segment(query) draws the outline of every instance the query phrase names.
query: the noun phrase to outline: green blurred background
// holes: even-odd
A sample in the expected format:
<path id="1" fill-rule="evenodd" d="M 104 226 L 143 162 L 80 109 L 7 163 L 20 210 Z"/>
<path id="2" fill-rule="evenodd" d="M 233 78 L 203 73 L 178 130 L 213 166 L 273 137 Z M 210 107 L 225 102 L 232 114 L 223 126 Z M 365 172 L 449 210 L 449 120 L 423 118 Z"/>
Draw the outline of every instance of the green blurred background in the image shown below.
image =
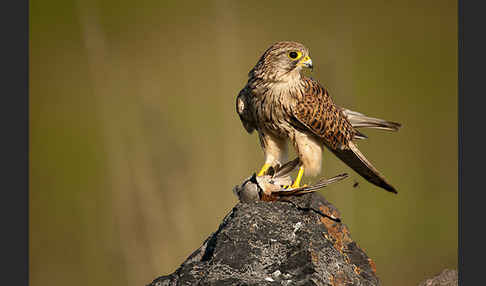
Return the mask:
<path id="1" fill-rule="evenodd" d="M 247 81 L 247 74 L 267 47 L 279 40 L 301 41 L 309 48 L 315 67 L 312 76 L 326 86 L 337 104 L 374 116 L 400 122 L 404 127 L 397 133 L 367 131 L 370 140 L 359 142 L 360 149 L 397 188 L 397 197 L 368 183 L 326 151 L 323 170 L 327 178 L 347 171 L 351 178 L 320 191 L 340 210 L 352 236 L 375 262 L 383 285 L 414 285 L 446 268 L 456 268 L 457 260 L 457 1 L 222 1 L 160 1 L 30 0 L 30 285 L 146 285 L 159 275 L 170 273 L 215 230 L 237 201 L 230 189 L 262 166 L 263 157 L 256 135 L 247 135 L 235 111 L 235 97 Z"/>

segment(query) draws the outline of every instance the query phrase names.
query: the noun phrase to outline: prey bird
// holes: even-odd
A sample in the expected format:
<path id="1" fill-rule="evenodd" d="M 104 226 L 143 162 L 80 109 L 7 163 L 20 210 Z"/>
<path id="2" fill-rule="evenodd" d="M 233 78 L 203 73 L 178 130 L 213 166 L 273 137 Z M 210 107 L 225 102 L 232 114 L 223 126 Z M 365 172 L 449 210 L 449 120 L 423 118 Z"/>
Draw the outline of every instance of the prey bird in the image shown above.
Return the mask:
<path id="1" fill-rule="evenodd" d="M 275 43 L 263 53 L 256 65 L 250 70 L 248 82 L 239 93 L 236 100 L 236 110 L 245 129 L 251 134 L 256 129 L 265 157 L 265 162 L 257 176 L 264 176 L 271 167 L 282 165 L 287 160 L 288 152 L 288 140 L 294 146 L 301 162 L 297 176 L 292 185 L 286 188 L 299 188 L 303 175 L 310 176 L 316 176 L 321 172 L 322 162 L 322 154 L 324 146 L 360 175 L 373 184 L 393 193 L 398 193 L 395 189 L 365 157 L 358 149 L 355 143 L 356 139 L 363 139 L 367 138 L 358 128 L 374 128 L 392 131 L 396 131 L 400 128 L 401 124 L 372 117 L 337 106 L 330 97 L 328 91 L 317 81 L 300 73 L 303 68 L 313 68 L 308 49 L 301 43 L 287 41 Z"/>

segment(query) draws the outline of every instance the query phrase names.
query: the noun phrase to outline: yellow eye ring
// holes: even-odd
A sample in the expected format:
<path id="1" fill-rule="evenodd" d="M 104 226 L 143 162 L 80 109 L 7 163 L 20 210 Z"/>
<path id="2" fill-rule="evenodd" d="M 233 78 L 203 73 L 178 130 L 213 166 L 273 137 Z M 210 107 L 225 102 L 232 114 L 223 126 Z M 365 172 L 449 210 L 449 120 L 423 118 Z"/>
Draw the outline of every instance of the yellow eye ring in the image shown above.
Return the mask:
<path id="1" fill-rule="evenodd" d="M 302 57 L 302 53 L 299 51 L 292 51 L 288 53 L 288 57 L 293 60 L 297 60 L 301 58 Z"/>

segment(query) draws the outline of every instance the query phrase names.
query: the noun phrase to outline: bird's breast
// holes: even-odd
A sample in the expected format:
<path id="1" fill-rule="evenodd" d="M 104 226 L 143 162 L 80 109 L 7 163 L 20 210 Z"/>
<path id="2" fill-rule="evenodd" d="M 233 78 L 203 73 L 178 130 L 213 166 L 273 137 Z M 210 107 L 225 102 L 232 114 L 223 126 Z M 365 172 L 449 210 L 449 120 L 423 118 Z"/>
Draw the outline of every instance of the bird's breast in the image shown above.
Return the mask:
<path id="1" fill-rule="evenodd" d="M 253 97 L 254 101 L 254 109 L 256 121 L 261 129 L 265 129 L 274 133 L 277 135 L 289 137 L 290 133 L 293 130 L 288 122 L 288 118 L 291 117 L 291 110 L 293 102 L 293 97 L 292 90 L 279 86 L 268 86 L 261 94 L 257 94 Z"/>

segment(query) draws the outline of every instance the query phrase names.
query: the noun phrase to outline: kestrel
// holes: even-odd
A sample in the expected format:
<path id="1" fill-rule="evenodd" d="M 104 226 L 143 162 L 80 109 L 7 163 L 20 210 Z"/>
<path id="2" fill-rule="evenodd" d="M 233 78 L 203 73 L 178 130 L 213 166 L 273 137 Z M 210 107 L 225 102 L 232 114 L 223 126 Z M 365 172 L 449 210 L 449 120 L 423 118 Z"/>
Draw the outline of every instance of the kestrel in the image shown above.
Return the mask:
<path id="1" fill-rule="evenodd" d="M 371 183 L 393 193 L 397 193 L 394 187 L 390 185 L 380 173 L 365 157 L 358 149 L 354 140 L 368 138 L 356 128 L 365 127 L 397 131 L 401 124 L 367 116 L 363 114 L 340 107 L 334 104 L 326 89 L 315 80 L 301 74 L 303 68 L 313 68 L 312 61 L 309 55 L 309 51 L 301 42 L 277 42 L 266 50 L 248 75 L 249 79 L 245 86 L 239 93 L 236 100 L 236 110 L 245 129 L 251 134 L 256 129 L 265 157 L 265 162 L 257 176 L 265 175 L 269 168 L 273 166 L 281 165 L 287 160 L 288 140 L 294 146 L 301 162 L 297 176 L 291 187 L 298 188 L 304 174 L 308 176 L 317 176 L 321 171 L 323 145 L 351 168 Z"/>

